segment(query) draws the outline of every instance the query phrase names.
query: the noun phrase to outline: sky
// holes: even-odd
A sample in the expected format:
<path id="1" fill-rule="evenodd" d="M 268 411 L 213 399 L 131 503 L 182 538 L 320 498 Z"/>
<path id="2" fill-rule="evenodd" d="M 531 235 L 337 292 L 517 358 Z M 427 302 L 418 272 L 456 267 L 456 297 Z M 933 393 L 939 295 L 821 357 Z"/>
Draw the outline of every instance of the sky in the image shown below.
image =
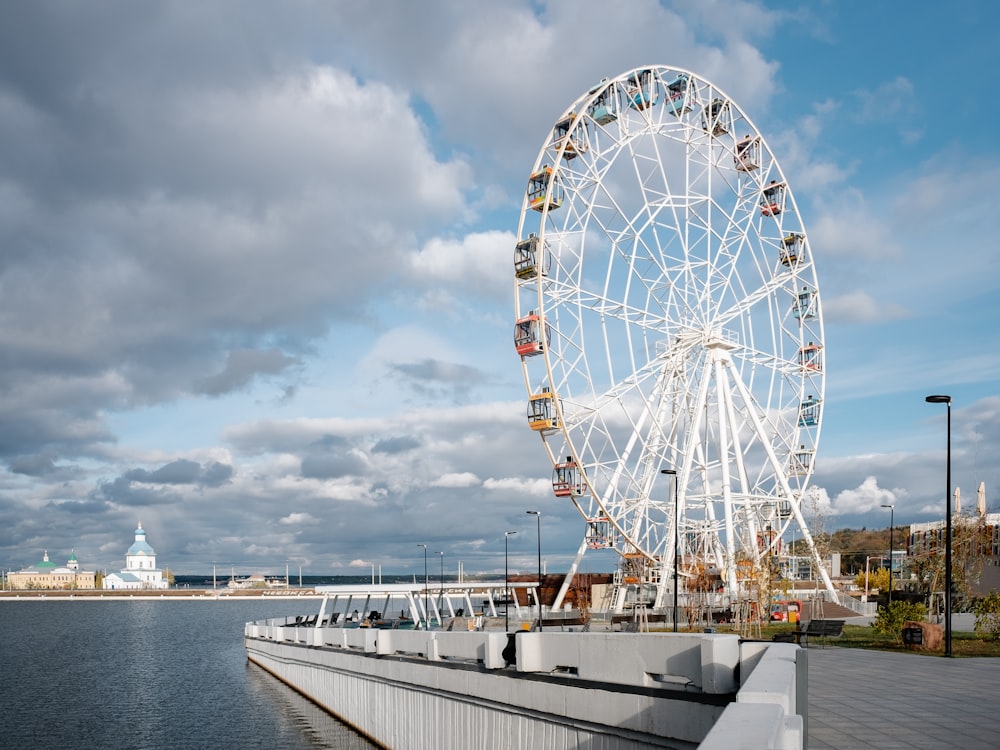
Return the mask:
<path id="1" fill-rule="evenodd" d="M 805 2 L 685 2 L 566 0 L 326 2 L 48 2 L 7 3 L 0 29 L 0 529 L 0 569 L 20 569 L 48 555 L 60 563 L 74 551 L 84 569 L 119 570 L 140 520 L 161 565 L 181 574 L 205 573 L 217 565 L 244 573 L 298 570 L 315 575 L 423 574 L 425 543 L 432 571 L 503 573 L 506 530 L 511 570 L 534 570 L 539 540 L 547 571 L 566 570 L 583 536 L 583 521 L 567 501 L 552 495 L 549 458 L 525 421 L 525 389 L 513 344 L 513 249 L 528 173 L 556 118 L 595 82 L 647 64 L 685 68 L 723 89 L 754 120 L 789 181 L 811 244 L 823 300 L 827 376 L 822 435 L 816 460 L 814 524 L 825 529 L 887 527 L 889 503 L 897 526 L 944 517 L 946 409 L 923 401 L 932 392 L 952 395 L 952 471 L 966 510 L 984 481 L 990 510 L 997 510 L 1000 391 L 1000 275 L 995 272 L 1000 141 L 995 136 L 998 4 L 961 2 L 944 13 L 933 3 Z M 611 571 L 614 557 L 595 553 L 584 558 L 584 572 Z"/>

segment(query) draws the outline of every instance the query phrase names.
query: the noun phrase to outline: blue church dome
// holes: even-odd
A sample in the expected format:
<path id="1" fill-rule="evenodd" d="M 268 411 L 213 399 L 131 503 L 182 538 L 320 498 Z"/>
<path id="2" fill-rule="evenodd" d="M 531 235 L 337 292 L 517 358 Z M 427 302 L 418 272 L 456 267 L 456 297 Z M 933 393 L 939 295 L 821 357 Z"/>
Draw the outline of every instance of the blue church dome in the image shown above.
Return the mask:
<path id="1" fill-rule="evenodd" d="M 153 548 L 145 541 L 145 532 L 140 521 L 135 532 L 135 541 L 128 550 L 127 555 L 155 555 Z"/>

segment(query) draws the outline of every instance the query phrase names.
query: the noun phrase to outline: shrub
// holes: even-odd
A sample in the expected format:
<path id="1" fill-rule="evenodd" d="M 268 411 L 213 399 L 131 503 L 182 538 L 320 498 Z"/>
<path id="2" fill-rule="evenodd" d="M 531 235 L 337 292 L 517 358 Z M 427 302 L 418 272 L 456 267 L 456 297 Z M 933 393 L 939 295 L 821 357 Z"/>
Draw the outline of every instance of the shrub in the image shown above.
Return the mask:
<path id="1" fill-rule="evenodd" d="M 872 626 L 874 631 L 881 634 L 893 635 L 897 640 L 901 640 L 903 623 L 910 621 L 923 621 L 926 616 L 926 608 L 923 604 L 900 601 L 893 601 L 889 607 L 880 607 Z"/>
<path id="2" fill-rule="evenodd" d="M 975 617 L 974 629 L 977 634 L 990 640 L 1000 640 L 1000 595 L 995 590 L 977 600 L 973 606 Z"/>

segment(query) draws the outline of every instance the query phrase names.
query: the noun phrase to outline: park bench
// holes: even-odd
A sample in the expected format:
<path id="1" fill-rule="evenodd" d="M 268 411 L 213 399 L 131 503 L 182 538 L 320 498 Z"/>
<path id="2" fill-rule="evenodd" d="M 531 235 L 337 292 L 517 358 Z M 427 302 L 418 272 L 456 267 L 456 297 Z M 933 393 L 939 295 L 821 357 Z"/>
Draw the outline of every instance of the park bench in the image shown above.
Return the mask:
<path id="1" fill-rule="evenodd" d="M 794 631 L 776 634 L 772 640 L 789 642 L 793 640 L 798 644 L 808 646 L 808 638 L 839 638 L 843 632 L 844 620 L 813 619 L 808 621 L 800 621 L 798 628 Z"/>

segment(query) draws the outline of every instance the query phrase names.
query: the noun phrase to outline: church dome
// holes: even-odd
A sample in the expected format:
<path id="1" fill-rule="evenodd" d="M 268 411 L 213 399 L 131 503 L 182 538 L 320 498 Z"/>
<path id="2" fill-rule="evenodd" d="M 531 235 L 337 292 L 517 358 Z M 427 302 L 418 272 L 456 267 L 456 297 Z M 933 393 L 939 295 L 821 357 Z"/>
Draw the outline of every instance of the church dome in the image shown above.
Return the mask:
<path id="1" fill-rule="evenodd" d="M 155 554 L 154 550 L 145 540 L 145 532 L 140 521 L 135 532 L 135 540 L 128 550 L 127 555 L 132 556 L 150 555 L 151 556 Z"/>

